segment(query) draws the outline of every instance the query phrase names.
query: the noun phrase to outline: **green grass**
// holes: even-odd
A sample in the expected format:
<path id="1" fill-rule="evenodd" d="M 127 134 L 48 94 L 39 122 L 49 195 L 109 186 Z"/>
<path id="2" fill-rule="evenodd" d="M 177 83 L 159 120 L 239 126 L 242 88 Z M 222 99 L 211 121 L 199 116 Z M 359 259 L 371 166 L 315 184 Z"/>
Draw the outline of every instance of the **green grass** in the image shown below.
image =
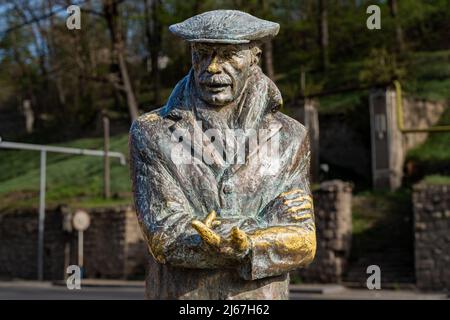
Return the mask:
<path id="1" fill-rule="evenodd" d="M 411 194 L 409 189 L 401 189 L 395 192 L 383 191 L 368 191 L 357 194 L 353 196 L 352 212 L 353 242 L 352 254 L 357 257 L 365 254 L 365 250 L 377 250 L 391 246 L 395 243 L 396 246 L 404 247 L 408 247 L 411 236 Z"/>
<path id="2" fill-rule="evenodd" d="M 362 91 L 355 91 L 353 92 L 336 94 L 322 97 L 319 100 L 319 105 L 318 110 L 320 114 L 328 114 L 343 113 L 355 111 L 356 108 L 362 104 L 362 99 L 367 99 L 367 105 L 368 103 L 368 96 Z"/>
<path id="3" fill-rule="evenodd" d="M 422 144 L 409 151 L 406 157 L 407 161 L 412 161 L 424 171 L 424 175 L 450 175 L 450 132 L 436 132 L 434 133 L 430 133 L 426 141 Z M 450 107 L 443 114 L 437 125 L 450 125 Z"/>
<path id="4" fill-rule="evenodd" d="M 409 93 L 416 97 L 432 100 L 446 100 L 450 99 L 450 50 L 447 51 L 423 52 L 414 53 L 409 61 L 411 61 L 408 67 L 409 73 L 408 79 L 405 83 L 405 90 Z"/>
<path id="5" fill-rule="evenodd" d="M 106 201 L 102 198 L 102 159 L 98 157 L 69 155 L 49 153 L 47 157 L 47 200 L 49 204 L 68 203 L 89 206 L 103 206 L 130 203 L 131 198 L 128 166 L 121 166 L 116 159 L 111 159 L 111 190 L 114 195 L 113 199 Z M 39 187 L 39 152 L 23 151 L 12 151 L 0 149 L 0 208 L 23 206 L 37 206 Z M 414 53 L 409 59 L 408 78 L 403 82 L 406 93 L 412 96 L 435 100 L 450 100 L 450 50 L 446 51 Z M 410 151 L 406 157 L 425 166 L 425 180 L 431 183 L 448 183 L 448 173 L 444 171 L 450 167 L 450 132 L 445 133 L 431 133 L 426 142 Z M 367 91 L 356 91 L 320 97 L 320 114 L 327 114 L 347 112 L 359 112 L 368 106 Z M 325 87 L 331 89 L 355 83 L 361 65 L 359 61 L 345 67 L 351 71 L 343 72 L 340 67 L 330 71 Z M 60 145 L 83 148 L 102 149 L 102 138 L 96 139 L 80 139 Z M 127 134 L 112 137 L 111 150 L 127 153 Z M 354 224 L 355 231 L 367 229 L 372 222 L 370 217 L 359 218 L 359 214 L 356 210 Z M 447 110 L 438 124 L 450 124 L 450 110 Z M 298 91 L 298 84 L 291 81 L 279 81 L 293 88 L 293 94 Z M 324 80 L 316 80 L 311 85 L 321 87 Z"/>
<path id="6" fill-rule="evenodd" d="M 445 51 L 425 52 L 419 52 L 411 54 L 406 61 L 405 67 L 407 70 L 405 77 L 401 81 L 405 94 L 411 97 L 420 98 L 435 101 L 445 101 L 450 99 L 450 50 Z M 368 90 L 359 90 L 327 95 L 319 98 L 319 113 L 326 114 L 345 113 L 354 111 L 359 112 L 359 106 L 368 107 Z M 363 66 L 360 60 L 355 62 L 337 66 L 326 73 L 326 79 L 317 79 L 309 81 L 323 81 L 323 91 L 333 90 L 348 86 L 353 87 L 364 86 L 358 78 L 358 74 L 362 71 Z M 287 91 L 288 96 L 293 96 L 287 88 L 281 92 Z M 299 90 L 298 85 L 293 86 L 296 92 Z M 283 82 L 282 88 L 287 85 Z M 295 79 L 299 78 L 298 74 Z"/>
<path id="7" fill-rule="evenodd" d="M 437 185 L 450 185 L 450 176 L 434 175 L 428 175 L 430 176 L 426 176 L 423 181 L 428 184 Z"/>
<path id="8" fill-rule="evenodd" d="M 128 165 L 122 166 L 117 159 L 111 157 L 111 191 L 113 195 L 111 200 L 102 200 L 103 180 L 103 159 L 100 157 L 47 153 L 47 189 L 46 200 L 49 205 L 63 203 L 90 206 L 101 206 L 130 203 L 131 196 L 130 192 L 131 188 Z M 15 150 L 7 150 L 0 149 L 0 209 L 22 206 L 37 206 L 38 202 L 40 171 L 39 167 L 40 159 L 40 152 Z M 102 139 L 92 139 L 82 139 L 59 145 L 80 148 L 102 149 Z M 127 142 L 127 134 L 111 137 L 111 151 L 118 151 L 127 155 L 128 151 Z"/>
<path id="9" fill-rule="evenodd" d="M 445 133 L 430 133 L 428 139 L 422 144 L 414 148 L 408 152 L 407 158 L 416 160 L 422 162 L 437 162 L 450 161 L 450 131 Z"/>
<path id="10" fill-rule="evenodd" d="M 354 196 L 352 210 L 353 220 L 353 234 L 360 234 L 368 230 L 373 226 L 392 212 L 398 214 L 406 213 L 404 208 L 410 199 L 410 193 L 406 190 L 401 190 L 396 192 L 380 191 L 368 191 L 362 192 Z"/>

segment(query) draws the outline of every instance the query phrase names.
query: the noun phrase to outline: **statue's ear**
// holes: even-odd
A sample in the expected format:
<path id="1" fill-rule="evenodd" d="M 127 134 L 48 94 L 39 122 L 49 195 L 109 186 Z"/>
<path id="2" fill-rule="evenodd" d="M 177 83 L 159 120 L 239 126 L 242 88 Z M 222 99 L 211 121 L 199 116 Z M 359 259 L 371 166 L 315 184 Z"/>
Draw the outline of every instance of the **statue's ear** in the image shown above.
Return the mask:
<path id="1" fill-rule="evenodd" d="M 253 64 L 256 65 L 259 63 L 262 53 L 262 51 L 259 46 L 256 45 L 252 47 L 253 59 Z"/>

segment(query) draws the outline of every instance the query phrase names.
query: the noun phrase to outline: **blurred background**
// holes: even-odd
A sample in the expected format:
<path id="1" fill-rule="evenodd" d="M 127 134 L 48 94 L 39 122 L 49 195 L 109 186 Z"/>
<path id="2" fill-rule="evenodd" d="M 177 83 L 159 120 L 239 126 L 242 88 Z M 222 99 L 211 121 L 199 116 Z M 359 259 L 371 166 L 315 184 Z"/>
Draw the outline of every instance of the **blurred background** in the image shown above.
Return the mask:
<path id="1" fill-rule="evenodd" d="M 0 225 L 0 298 L 3 288 L 13 288 L 12 280 L 43 280 L 57 282 L 68 278 L 67 266 L 81 263 L 84 277 L 102 287 L 113 281 L 142 290 L 147 254 L 134 213 L 128 167 L 128 130 L 132 120 L 141 114 L 163 106 L 175 84 L 190 70 L 190 46 L 171 34 L 167 27 L 204 11 L 216 9 L 237 9 L 281 24 L 279 36 L 263 44 L 262 69 L 280 88 L 285 103 L 282 111 L 306 124 L 311 134 L 312 161 L 311 176 L 313 185 L 319 248 L 315 262 L 309 268 L 291 273 L 293 292 L 313 292 L 319 294 L 345 292 L 367 289 L 368 267 L 374 265 L 380 268 L 382 289 L 401 292 L 400 298 L 418 292 L 449 292 L 450 283 L 450 0 L 388 0 L 384 1 L 330 0 L 182 0 L 0 0 Z M 66 24 L 69 14 L 66 10 L 72 4 L 80 7 L 81 29 L 69 30 Z M 380 8 L 380 29 L 369 29 L 366 22 L 373 12 L 366 13 L 371 4 Z M 73 221 L 79 210 L 88 214 L 87 227 L 76 226 Z"/>

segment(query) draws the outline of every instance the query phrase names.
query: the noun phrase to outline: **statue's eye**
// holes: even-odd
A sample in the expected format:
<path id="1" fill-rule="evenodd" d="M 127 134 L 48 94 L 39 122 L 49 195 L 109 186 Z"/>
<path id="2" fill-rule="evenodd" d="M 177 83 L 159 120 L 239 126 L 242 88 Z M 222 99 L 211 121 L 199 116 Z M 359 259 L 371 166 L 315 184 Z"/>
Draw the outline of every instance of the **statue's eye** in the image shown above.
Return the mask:
<path id="1" fill-rule="evenodd" d="M 194 52 L 194 58 L 197 60 L 201 60 L 205 59 L 208 55 L 209 54 L 206 50 L 198 49 Z"/>
<path id="2" fill-rule="evenodd" d="M 231 58 L 237 55 L 237 51 L 233 50 L 228 50 L 230 51 L 226 51 L 223 53 L 224 57 L 229 58 Z"/>
<path id="3" fill-rule="evenodd" d="M 209 51 L 205 49 L 198 49 L 197 51 L 199 55 L 205 56 L 209 54 Z"/>

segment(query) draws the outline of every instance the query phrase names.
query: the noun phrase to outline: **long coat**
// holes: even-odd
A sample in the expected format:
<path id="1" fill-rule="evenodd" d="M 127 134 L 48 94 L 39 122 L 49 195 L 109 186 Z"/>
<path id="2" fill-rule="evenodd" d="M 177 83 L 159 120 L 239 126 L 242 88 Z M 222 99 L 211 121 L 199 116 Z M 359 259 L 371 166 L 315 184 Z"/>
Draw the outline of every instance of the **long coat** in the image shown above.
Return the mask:
<path id="1" fill-rule="evenodd" d="M 173 292 L 176 284 L 163 284 L 163 281 L 184 281 L 187 287 L 200 281 L 213 286 L 225 280 L 221 273 L 238 281 L 254 280 L 279 276 L 310 263 L 314 257 L 316 246 L 313 208 L 297 211 L 304 203 L 288 202 L 292 190 L 299 190 L 303 195 L 310 196 L 309 178 L 309 143 L 306 129 L 300 123 L 278 111 L 282 103 L 280 93 L 273 83 L 256 67 L 235 107 L 235 115 L 231 120 L 223 121 L 214 109 L 205 105 L 196 95 L 193 80 L 193 70 L 178 83 L 164 107 L 141 116 L 133 123 L 130 132 L 131 171 L 135 204 L 139 222 L 153 257 L 154 283 L 149 285 L 155 290 L 163 290 L 161 286 L 165 286 L 166 293 L 152 296 L 174 298 L 183 294 Z M 228 235 L 232 226 L 237 226 L 248 234 L 250 239 L 250 251 L 240 265 L 234 265 L 211 250 L 203 241 L 191 225 L 192 219 L 203 219 L 212 209 L 216 211 L 223 223 L 214 230 L 223 236 Z M 217 143 L 223 143 L 225 129 L 230 128 L 266 132 L 260 137 L 257 151 L 277 139 L 279 150 L 277 159 L 259 157 L 257 152 L 247 152 L 244 161 L 227 163 L 215 147 L 204 148 L 206 139 L 203 131 L 208 128 L 213 128 L 218 130 Z M 173 155 L 176 146 L 192 157 L 185 163 L 175 163 Z M 189 133 L 181 141 L 174 139 L 173 132 Z M 192 150 L 207 150 L 200 154 Z M 164 275 L 165 280 L 155 279 Z M 199 123 L 206 126 L 199 129 Z"/>

